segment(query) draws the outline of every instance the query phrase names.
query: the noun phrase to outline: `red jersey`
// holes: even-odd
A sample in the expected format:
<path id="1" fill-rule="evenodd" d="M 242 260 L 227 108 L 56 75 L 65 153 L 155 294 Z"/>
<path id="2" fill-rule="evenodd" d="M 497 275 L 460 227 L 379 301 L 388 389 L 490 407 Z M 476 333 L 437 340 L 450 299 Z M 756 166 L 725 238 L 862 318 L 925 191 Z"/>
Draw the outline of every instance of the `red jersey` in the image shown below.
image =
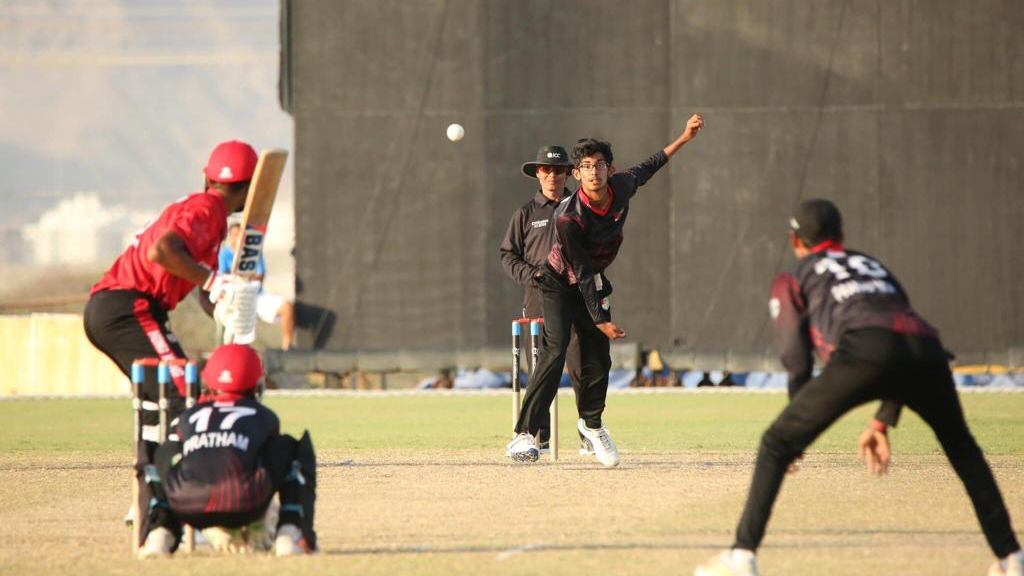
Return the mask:
<path id="1" fill-rule="evenodd" d="M 227 210 L 223 198 L 211 189 L 204 192 L 190 195 L 168 206 L 155 221 L 149 224 L 138 234 L 127 249 L 122 253 L 103 277 L 91 290 L 90 295 L 106 290 L 134 290 L 159 300 L 167 310 L 172 310 L 196 285 L 185 279 L 171 274 L 162 266 L 147 259 L 148 250 L 167 230 L 174 230 L 184 242 L 186 249 L 194 260 L 213 269 L 217 266 L 218 248 L 226 233 Z"/>

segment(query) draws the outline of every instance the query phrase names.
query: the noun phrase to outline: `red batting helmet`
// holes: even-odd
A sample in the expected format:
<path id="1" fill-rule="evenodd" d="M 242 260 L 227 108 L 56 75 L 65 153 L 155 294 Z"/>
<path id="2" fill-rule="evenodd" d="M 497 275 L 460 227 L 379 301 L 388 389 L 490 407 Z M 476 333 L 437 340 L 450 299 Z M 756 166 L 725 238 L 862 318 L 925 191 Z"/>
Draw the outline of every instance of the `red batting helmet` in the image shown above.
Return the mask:
<path id="1" fill-rule="evenodd" d="M 214 350 L 207 362 L 202 374 L 202 379 L 207 388 L 214 393 L 243 394 L 255 388 L 264 374 L 261 360 L 255 350 L 248 345 L 238 344 L 228 344 L 220 346 Z"/>
<path id="2" fill-rule="evenodd" d="M 256 152 L 250 145 L 236 140 L 219 143 L 211 153 L 208 163 L 204 170 L 205 175 L 213 182 L 228 183 L 240 182 L 251 180 L 257 163 L 258 157 Z"/>

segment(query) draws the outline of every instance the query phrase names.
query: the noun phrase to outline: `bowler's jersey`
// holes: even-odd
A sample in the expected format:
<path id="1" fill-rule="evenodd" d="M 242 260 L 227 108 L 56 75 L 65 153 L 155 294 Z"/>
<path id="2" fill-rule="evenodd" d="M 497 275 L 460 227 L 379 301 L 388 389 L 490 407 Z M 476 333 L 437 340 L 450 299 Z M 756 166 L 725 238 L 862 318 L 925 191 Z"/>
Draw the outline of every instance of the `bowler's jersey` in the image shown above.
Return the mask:
<path id="1" fill-rule="evenodd" d="M 602 272 L 614 261 L 623 240 L 623 230 L 628 214 L 630 200 L 641 186 L 659 169 L 667 163 L 668 157 L 661 151 L 642 163 L 611 175 L 608 180 L 611 203 L 605 210 L 600 212 L 589 206 L 586 197 L 581 188 L 561 202 L 554 212 L 555 234 L 553 244 L 548 256 L 548 263 L 555 272 L 565 278 L 569 283 L 578 285 L 586 305 L 595 324 L 610 321 L 610 310 L 605 299 L 613 290 Z"/>
<path id="2" fill-rule="evenodd" d="M 814 248 L 812 253 L 796 262 L 792 267 L 775 278 L 771 289 L 770 312 L 773 320 L 777 345 L 790 376 L 790 389 L 798 388 L 810 377 L 813 365 L 812 350 L 816 350 L 821 359 L 827 362 L 844 332 L 868 328 L 879 328 L 898 333 L 937 337 L 937 331 L 913 311 L 905 291 L 892 273 L 878 261 L 863 253 L 845 249 L 839 243 L 827 242 Z"/>
<path id="3" fill-rule="evenodd" d="M 278 435 L 280 426 L 278 418 L 273 412 L 255 400 L 242 399 L 228 402 L 205 402 L 188 409 L 180 416 L 177 430 L 182 443 L 182 457 L 167 481 L 167 491 L 173 509 L 189 513 L 212 512 L 242 512 L 252 510 L 266 502 L 272 491 L 271 481 L 265 468 L 259 465 L 260 454 L 267 441 Z"/>
<path id="4" fill-rule="evenodd" d="M 166 310 L 172 310 L 195 287 L 194 283 L 170 273 L 164 267 L 148 260 L 148 251 L 165 232 L 172 230 L 184 241 L 185 247 L 193 259 L 208 266 L 212 270 L 217 264 L 218 248 L 226 232 L 227 211 L 223 198 L 209 189 L 205 192 L 190 195 L 168 206 L 155 221 L 139 232 L 131 244 L 118 258 L 97 284 L 93 286 L 90 295 L 103 290 L 134 290 L 157 299 Z"/>

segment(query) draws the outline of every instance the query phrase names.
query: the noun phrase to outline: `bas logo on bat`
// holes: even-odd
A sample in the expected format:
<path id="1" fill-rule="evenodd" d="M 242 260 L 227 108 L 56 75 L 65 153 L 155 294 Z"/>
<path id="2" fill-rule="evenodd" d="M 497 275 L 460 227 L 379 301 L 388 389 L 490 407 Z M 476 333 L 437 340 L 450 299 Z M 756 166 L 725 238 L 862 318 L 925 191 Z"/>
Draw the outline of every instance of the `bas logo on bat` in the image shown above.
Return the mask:
<path id="1" fill-rule="evenodd" d="M 245 230 L 241 254 L 239 255 L 238 272 L 245 273 L 256 273 L 262 249 L 262 245 L 264 237 L 264 231 L 254 227 L 251 227 Z"/>

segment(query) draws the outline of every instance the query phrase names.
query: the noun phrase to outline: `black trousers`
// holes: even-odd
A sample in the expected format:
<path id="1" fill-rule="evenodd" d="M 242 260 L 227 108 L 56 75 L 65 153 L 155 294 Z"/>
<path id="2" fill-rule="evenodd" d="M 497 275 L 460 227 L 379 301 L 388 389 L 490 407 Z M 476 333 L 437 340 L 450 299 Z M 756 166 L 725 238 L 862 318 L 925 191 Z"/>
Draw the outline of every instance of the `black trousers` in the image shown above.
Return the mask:
<path id="1" fill-rule="evenodd" d="M 989 545 L 997 557 L 1003 557 L 1019 548 L 1004 502 L 990 468 L 967 426 L 943 348 L 937 339 L 896 334 L 886 330 L 870 329 L 850 332 L 843 336 L 831 360 L 819 375 L 800 389 L 762 437 L 748 499 L 738 528 L 734 547 L 756 551 L 763 538 L 766 526 L 788 465 L 824 431 L 850 409 L 872 400 L 895 399 L 916 412 L 932 429 L 953 468 L 965 486 Z"/>
<path id="2" fill-rule="evenodd" d="M 530 375 L 516 432 L 529 432 L 535 436 L 539 435 L 542 425 L 548 422 L 550 406 L 555 396 L 565 363 L 572 332 L 576 334 L 579 352 L 578 376 L 573 377 L 578 413 L 589 428 L 601 427 L 607 392 L 609 371 L 611 364 L 609 340 L 596 326 L 592 320 L 577 286 L 568 284 L 545 265 L 544 272 L 537 284 L 541 296 L 544 322 L 544 342 L 537 363 Z"/>
<path id="3" fill-rule="evenodd" d="M 167 326 L 167 312 L 158 301 L 141 292 L 124 290 L 99 291 L 89 299 L 84 312 L 84 329 L 89 341 L 112 360 L 125 375 L 130 377 L 131 364 L 135 359 L 158 357 L 166 359 L 186 357 L 177 339 Z M 183 372 L 177 367 L 170 372 L 175 385 L 168 387 L 169 411 L 171 420 L 175 419 L 184 409 L 184 385 Z M 155 369 L 145 370 L 144 399 L 154 405 L 158 400 L 158 388 Z M 143 406 L 143 425 L 152 426 L 158 424 L 158 413 L 155 407 Z"/>
<path id="4" fill-rule="evenodd" d="M 579 340 L 574 327 L 570 332 L 569 342 L 565 357 L 565 367 L 570 377 L 575 397 L 579 399 L 581 391 L 582 367 Z M 527 286 L 526 293 L 527 297 L 523 309 L 525 318 L 534 318 L 543 317 L 542 301 L 539 289 Z M 538 440 L 543 443 L 549 441 L 550 435 L 550 413 L 546 412 L 540 416 L 541 420 L 538 432 Z M 542 332 L 540 345 L 543 350 L 544 337 Z"/>

